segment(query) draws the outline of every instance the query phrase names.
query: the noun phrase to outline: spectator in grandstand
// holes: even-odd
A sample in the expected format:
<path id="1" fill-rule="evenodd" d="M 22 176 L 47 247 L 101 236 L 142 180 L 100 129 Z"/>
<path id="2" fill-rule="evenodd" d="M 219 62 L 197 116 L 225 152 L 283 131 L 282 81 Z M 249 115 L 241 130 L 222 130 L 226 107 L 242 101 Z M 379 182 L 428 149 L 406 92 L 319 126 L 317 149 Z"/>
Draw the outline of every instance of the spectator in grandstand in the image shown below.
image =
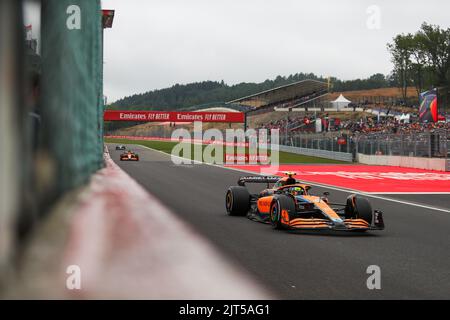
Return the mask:
<path id="1" fill-rule="evenodd" d="M 334 121 L 334 126 L 335 130 L 340 130 L 341 122 L 342 121 L 338 118 L 335 118 Z"/>

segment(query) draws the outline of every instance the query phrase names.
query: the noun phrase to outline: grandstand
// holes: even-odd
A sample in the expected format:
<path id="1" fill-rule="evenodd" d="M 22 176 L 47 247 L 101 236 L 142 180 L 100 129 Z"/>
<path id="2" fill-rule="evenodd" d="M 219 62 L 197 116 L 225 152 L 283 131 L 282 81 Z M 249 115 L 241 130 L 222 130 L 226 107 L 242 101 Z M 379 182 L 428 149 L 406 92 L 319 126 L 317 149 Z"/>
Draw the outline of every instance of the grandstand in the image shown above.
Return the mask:
<path id="1" fill-rule="evenodd" d="M 246 112 L 251 110 L 255 108 L 243 105 L 235 104 L 230 104 L 223 102 L 211 102 L 213 103 L 209 103 L 193 106 L 192 106 L 183 110 L 184 111 L 205 111 L 232 112 Z"/>
<path id="2" fill-rule="evenodd" d="M 324 99 L 328 94 L 328 84 L 317 80 L 305 80 L 268 90 L 228 102 L 227 105 L 232 106 L 243 106 L 253 108 L 246 113 L 248 114 L 257 114 L 270 112 L 275 110 L 275 108 L 291 108 L 314 106 L 322 105 L 325 101 Z"/>

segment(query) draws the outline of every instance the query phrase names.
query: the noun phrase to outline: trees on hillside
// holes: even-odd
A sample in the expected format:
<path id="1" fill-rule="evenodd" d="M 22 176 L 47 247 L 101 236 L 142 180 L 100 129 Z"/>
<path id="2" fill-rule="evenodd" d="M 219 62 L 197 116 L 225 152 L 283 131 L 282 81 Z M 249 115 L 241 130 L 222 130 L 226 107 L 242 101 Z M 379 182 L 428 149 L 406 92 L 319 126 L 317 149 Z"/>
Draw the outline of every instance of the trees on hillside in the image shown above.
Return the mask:
<path id="1" fill-rule="evenodd" d="M 441 86 L 445 86 L 449 84 L 450 62 L 450 28 L 442 29 L 438 26 L 435 26 L 424 23 L 416 36 L 419 47 L 422 51 L 430 67 L 432 67 L 436 77 L 435 76 L 436 85 Z"/>
<path id="2" fill-rule="evenodd" d="M 410 83 L 411 66 L 411 62 L 410 58 L 411 54 L 411 49 L 409 39 L 409 35 L 405 35 L 401 34 L 403 35 L 398 35 L 393 39 L 393 43 L 388 44 L 388 50 L 390 51 L 392 58 L 391 58 L 394 65 L 394 69 L 393 72 L 398 83 L 399 88 L 401 89 L 403 100 L 406 101 L 407 93 L 407 89 Z"/>
<path id="3" fill-rule="evenodd" d="M 360 90 L 368 90 L 389 87 L 391 86 L 386 76 L 380 73 L 378 73 L 373 75 L 366 79 L 360 79 L 343 81 L 335 78 L 331 78 L 333 86 L 332 91 L 338 92 Z"/>
<path id="4" fill-rule="evenodd" d="M 444 30 L 439 26 L 423 23 L 419 31 L 414 34 L 401 34 L 394 37 L 393 42 L 387 45 L 394 67 L 393 74 L 399 88 L 401 88 L 403 97 L 406 99 L 406 90 L 409 85 L 414 85 L 418 94 L 428 88 L 434 86 L 448 87 L 450 78 L 450 28 Z"/>
<path id="5" fill-rule="evenodd" d="M 125 107 L 129 109 L 150 110 L 156 108 L 160 110 L 177 110 L 189 108 L 195 106 L 217 102 L 224 102 L 229 101 L 263 91 L 304 80 L 309 79 L 327 82 L 329 79 L 310 73 L 297 73 L 287 76 L 278 76 L 273 80 L 266 80 L 260 83 L 241 83 L 233 85 L 228 85 L 224 82 L 207 81 L 183 85 L 177 84 L 167 89 L 156 90 L 141 94 L 136 94 L 119 100 L 108 106 L 108 109 L 120 109 Z M 364 90 L 381 88 L 392 86 L 387 78 L 382 74 L 377 73 L 366 79 L 360 79 L 344 81 L 331 77 L 332 91 L 341 91 Z"/>

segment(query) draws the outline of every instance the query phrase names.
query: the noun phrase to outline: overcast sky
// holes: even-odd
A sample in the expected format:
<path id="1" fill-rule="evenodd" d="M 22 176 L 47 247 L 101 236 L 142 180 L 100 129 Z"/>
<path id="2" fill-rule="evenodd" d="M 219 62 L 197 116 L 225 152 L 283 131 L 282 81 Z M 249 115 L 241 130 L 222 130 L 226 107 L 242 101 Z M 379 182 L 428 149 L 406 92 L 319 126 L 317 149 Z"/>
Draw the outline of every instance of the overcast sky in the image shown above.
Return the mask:
<path id="1" fill-rule="evenodd" d="M 102 0 L 102 8 L 116 10 L 113 28 L 105 31 L 105 93 L 110 103 L 125 96 L 171 86 L 176 83 L 185 83 L 207 80 L 223 80 L 229 84 L 244 82 L 261 82 L 268 78 L 300 72 L 311 72 L 325 76 L 336 76 L 343 79 L 366 77 L 378 72 L 388 74 L 392 68 L 386 45 L 397 33 L 417 31 L 423 21 L 449 27 L 450 1 L 438 0 L 238 0 Z M 378 20 L 377 7 L 381 13 Z"/>

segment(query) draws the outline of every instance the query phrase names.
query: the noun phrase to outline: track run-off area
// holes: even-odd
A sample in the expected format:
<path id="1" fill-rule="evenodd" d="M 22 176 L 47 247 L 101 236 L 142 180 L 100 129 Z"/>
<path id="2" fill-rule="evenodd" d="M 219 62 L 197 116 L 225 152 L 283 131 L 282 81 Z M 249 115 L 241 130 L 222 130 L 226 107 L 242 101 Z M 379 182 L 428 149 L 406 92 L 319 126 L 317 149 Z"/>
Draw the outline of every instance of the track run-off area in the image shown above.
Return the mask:
<path id="1" fill-rule="evenodd" d="M 260 169 L 249 166 L 243 166 L 227 168 L 204 164 L 174 165 L 169 154 L 136 145 L 132 149 L 140 155 L 140 162 L 119 162 L 120 151 L 115 151 L 115 144 L 108 144 L 112 159 L 127 173 L 165 205 L 207 239 L 235 265 L 248 271 L 263 285 L 272 290 L 281 299 L 445 299 L 450 295 L 450 194 L 450 182 L 444 173 L 405 169 L 400 172 L 395 168 L 382 168 L 363 166 L 323 164 L 317 165 L 298 165 L 280 166 L 280 171 L 288 170 L 298 172 L 297 179 L 311 182 L 314 194 L 330 193 L 330 202 L 344 202 L 348 195 L 356 192 L 364 194 L 370 201 L 373 208 L 383 211 L 386 227 L 384 231 L 355 234 L 286 232 L 273 230 L 270 226 L 248 220 L 244 217 L 229 217 L 225 210 L 225 193 L 229 186 L 235 185 L 239 177 Z M 381 289 L 369 290 L 367 286 L 368 266 L 379 266 L 381 273 Z"/>

